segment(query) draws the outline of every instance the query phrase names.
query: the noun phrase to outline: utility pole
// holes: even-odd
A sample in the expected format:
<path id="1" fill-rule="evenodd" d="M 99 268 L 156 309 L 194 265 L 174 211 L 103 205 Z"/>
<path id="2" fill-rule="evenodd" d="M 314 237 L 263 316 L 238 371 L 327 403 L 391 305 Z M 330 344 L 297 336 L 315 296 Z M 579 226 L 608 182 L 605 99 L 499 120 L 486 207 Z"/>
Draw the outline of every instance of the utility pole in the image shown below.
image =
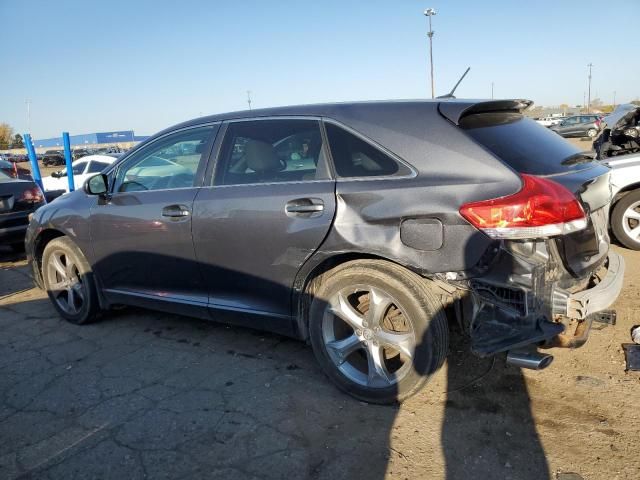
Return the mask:
<path id="1" fill-rule="evenodd" d="M 494 82 L 491 82 L 491 99 L 494 99 Z"/>
<path id="2" fill-rule="evenodd" d="M 247 101 L 249 110 L 253 109 L 251 107 L 252 100 L 251 99 L 251 91 L 249 90 L 246 91 L 247 95 Z"/>
<path id="3" fill-rule="evenodd" d="M 25 99 L 26 109 L 27 129 L 27 133 L 31 134 L 30 119 L 31 118 L 30 114 L 30 110 L 31 100 L 29 99 Z"/>
<path id="4" fill-rule="evenodd" d="M 428 8 L 423 12 L 426 17 L 427 15 L 429 22 L 429 31 L 427 34 L 429 38 L 429 46 L 430 66 L 431 88 L 431 93 L 432 99 L 435 98 L 434 78 L 433 59 L 432 45 L 434 32 L 432 29 L 432 22 L 431 17 L 436 15 L 436 11 L 432 8 Z"/>
<path id="5" fill-rule="evenodd" d="M 588 98 L 587 109 L 587 113 L 590 113 L 591 95 L 591 89 L 592 69 L 593 65 L 594 64 L 590 63 L 587 65 L 589 69 L 588 80 Z"/>
<path id="6" fill-rule="evenodd" d="M 615 110 L 616 102 L 616 91 L 614 91 L 613 94 L 613 107 Z"/>
<path id="7" fill-rule="evenodd" d="M 583 112 L 586 107 L 586 92 L 583 92 L 583 98 L 582 111 L 583 109 Z M 584 111 L 583 113 L 585 113 Z"/>

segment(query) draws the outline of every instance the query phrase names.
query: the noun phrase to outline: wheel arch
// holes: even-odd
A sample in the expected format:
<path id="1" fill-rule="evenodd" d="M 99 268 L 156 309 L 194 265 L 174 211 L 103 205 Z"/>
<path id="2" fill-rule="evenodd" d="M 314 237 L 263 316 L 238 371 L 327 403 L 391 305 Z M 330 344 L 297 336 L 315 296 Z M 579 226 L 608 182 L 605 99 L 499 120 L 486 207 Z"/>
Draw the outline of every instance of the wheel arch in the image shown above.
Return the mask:
<path id="1" fill-rule="evenodd" d="M 619 190 L 615 193 L 611 202 L 609 211 L 611 215 L 611 213 L 615 207 L 618 202 L 625 196 L 635 190 L 640 190 L 640 181 L 639 181 L 625 186 Z"/>
<path id="2" fill-rule="evenodd" d="M 55 239 L 67 235 L 63 232 L 53 228 L 47 228 L 40 232 L 35 239 L 32 253 L 34 262 L 37 267 L 34 271 L 35 279 L 36 283 L 43 289 L 44 285 L 42 275 L 42 261 L 44 250 L 49 242 Z"/>
<path id="3" fill-rule="evenodd" d="M 308 310 L 313 297 L 314 287 L 314 280 L 318 278 L 323 274 L 332 269 L 347 262 L 358 260 L 382 260 L 410 270 L 412 269 L 390 258 L 379 255 L 355 251 L 350 251 L 331 254 L 317 254 L 313 256 L 303 265 L 296 278 L 293 291 L 294 326 L 299 338 L 306 341 L 309 337 L 308 324 Z"/>

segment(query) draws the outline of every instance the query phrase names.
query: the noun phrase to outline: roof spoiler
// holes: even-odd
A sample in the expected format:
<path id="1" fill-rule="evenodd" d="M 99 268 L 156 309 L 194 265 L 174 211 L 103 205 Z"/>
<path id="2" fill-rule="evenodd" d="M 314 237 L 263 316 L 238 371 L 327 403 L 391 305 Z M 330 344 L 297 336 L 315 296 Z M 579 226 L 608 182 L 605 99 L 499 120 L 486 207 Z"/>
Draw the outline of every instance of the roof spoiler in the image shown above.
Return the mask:
<path id="1" fill-rule="evenodd" d="M 524 99 L 512 99 L 510 100 L 480 100 L 474 103 L 458 101 L 444 101 L 439 104 L 438 109 L 441 114 L 455 124 L 459 125 L 460 121 L 466 116 L 479 113 L 502 112 L 509 112 L 520 113 L 533 104 L 533 101 Z"/>

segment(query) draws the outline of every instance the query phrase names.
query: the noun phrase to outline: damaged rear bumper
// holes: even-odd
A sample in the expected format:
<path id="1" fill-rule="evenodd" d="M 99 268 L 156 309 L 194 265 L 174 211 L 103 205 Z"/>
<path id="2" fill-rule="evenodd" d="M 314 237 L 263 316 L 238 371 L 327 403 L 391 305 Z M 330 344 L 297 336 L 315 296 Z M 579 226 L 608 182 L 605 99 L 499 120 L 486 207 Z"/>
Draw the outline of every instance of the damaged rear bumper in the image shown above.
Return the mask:
<path id="1" fill-rule="evenodd" d="M 533 345 L 551 347 L 579 347 L 587 341 L 591 324 L 597 313 L 607 309 L 617 298 L 622 290 L 625 264 L 623 258 L 617 253 L 610 251 L 604 264 L 606 271 L 599 274 L 599 280 L 594 277 L 587 288 L 572 293 L 557 287 L 542 270 L 542 264 L 551 265 L 548 258 L 536 266 L 528 260 L 518 265 L 529 271 L 530 275 L 520 275 L 519 290 L 512 284 L 507 288 L 523 292 L 518 303 L 512 301 L 509 305 L 488 297 L 486 285 L 480 278 L 476 283 L 471 282 L 472 290 L 472 320 L 470 324 L 470 330 L 472 349 L 477 355 L 484 356 Z M 530 282 L 530 286 L 521 282 L 523 278 Z M 513 308 L 522 304 L 527 307 Z M 517 277 L 513 275 L 508 279 L 512 280 Z M 482 289 L 477 287 L 483 283 Z M 505 281 L 504 288 L 508 285 Z"/>
<path id="2" fill-rule="evenodd" d="M 567 295 L 565 300 L 556 292 L 554 292 L 554 304 L 553 313 L 565 316 L 572 319 L 583 320 L 595 313 L 606 309 L 613 304 L 621 292 L 623 285 L 625 265 L 624 259 L 618 254 L 614 252 L 609 252 L 608 259 L 607 272 L 604 277 L 596 286 L 573 294 Z"/>

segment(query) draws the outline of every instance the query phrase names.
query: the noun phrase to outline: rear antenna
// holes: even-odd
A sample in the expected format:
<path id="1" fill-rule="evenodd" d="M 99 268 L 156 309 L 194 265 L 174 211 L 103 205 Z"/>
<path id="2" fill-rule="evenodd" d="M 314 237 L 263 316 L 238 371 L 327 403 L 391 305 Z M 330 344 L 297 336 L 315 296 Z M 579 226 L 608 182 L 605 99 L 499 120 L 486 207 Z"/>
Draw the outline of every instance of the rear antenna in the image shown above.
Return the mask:
<path id="1" fill-rule="evenodd" d="M 449 93 L 441 96 L 436 97 L 436 98 L 441 99 L 455 98 L 454 93 L 457 88 L 462 81 L 470 70 L 469 66 Z"/>

